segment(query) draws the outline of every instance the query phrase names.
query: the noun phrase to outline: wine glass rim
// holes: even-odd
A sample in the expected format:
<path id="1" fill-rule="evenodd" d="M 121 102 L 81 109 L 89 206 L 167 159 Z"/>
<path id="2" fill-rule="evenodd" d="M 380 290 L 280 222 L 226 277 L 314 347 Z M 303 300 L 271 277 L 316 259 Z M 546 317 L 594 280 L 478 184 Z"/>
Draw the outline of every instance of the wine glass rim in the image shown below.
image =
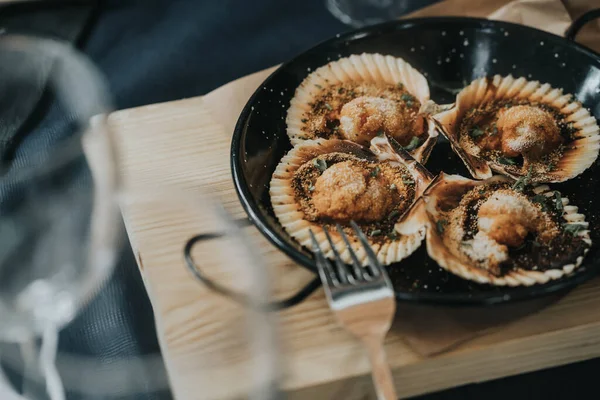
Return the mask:
<path id="1" fill-rule="evenodd" d="M 29 157 L 25 160 L 13 160 L 5 170 L 0 171 L 0 184 L 7 182 L 13 183 L 43 175 L 60 168 L 74 161 L 83 154 L 82 142 L 91 125 L 91 120 L 106 121 L 98 116 L 109 114 L 112 109 L 112 103 L 109 96 L 106 83 L 102 75 L 91 61 L 69 43 L 57 39 L 18 34 L 5 34 L 0 36 L 0 52 L 5 51 L 14 52 L 40 59 L 47 57 L 52 60 L 47 80 L 43 87 L 52 89 L 55 96 L 55 101 L 65 105 L 69 114 L 74 116 L 77 124 L 77 129 L 75 133 L 50 145 L 49 150 Z"/>

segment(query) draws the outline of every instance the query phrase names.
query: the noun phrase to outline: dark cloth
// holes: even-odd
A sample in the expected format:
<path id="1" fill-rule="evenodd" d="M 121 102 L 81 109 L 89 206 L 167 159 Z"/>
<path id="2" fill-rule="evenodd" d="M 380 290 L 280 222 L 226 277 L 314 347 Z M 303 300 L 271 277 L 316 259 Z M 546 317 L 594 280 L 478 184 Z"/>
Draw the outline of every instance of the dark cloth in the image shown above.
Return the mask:
<path id="1" fill-rule="evenodd" d="M 117 107 L 119 109 L 201 95 L 234 79 L 284 61 L 319 42 L 349 29 L 329 14 L 322 0 L 285 1 L 277 0 L 102 0 L 88 31 L 80 41 L 80 49 L 88 55 L 106 76 Z M 126 245 L 110 282 L 95 300 L 60 334 L 60 352 L 94 357 L 108 367 L 118 359 L 159 353 L 151 306 L 130 248 Z M 454 389 L 419 398 L 436 400 L 447 399 L 528 399 L 591 398 L 582 391 L 594 387 L 593 371 L 600 365 L 597 359 L 566 367 Z M 28 131 L 29 140 L 44 144 L 65 126 L 61 121 L 47 121 L 47 125 Z M 147 393 L 122 398 L 161 400 L 170 398 L 170 392 L 150 389 Z M 147 381 L 139 384 L 153 389 L 156 370 L 136 378 Z M 71 398 L 80 398 L 74 393 Z"/>

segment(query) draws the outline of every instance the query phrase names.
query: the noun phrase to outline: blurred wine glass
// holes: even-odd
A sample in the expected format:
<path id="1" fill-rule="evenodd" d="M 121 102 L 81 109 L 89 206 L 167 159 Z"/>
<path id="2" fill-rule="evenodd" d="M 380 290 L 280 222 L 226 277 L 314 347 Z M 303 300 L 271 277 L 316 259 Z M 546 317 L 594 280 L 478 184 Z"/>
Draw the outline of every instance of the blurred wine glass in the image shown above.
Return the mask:
<path id="1" fill-rule="evenodd" d="M 35 396 L 59 400 L 64 399 L 64 391 L 54 365 L 59 329 L 71 321 L 79 310 L 95 295 L 110 275 L 119 250 L 120 236 L 120 215 L 115 195 L 118 187 L 117 163 L 105 118 L 111 107 L 105 84 L 92 64 L 69 45 L 53 40 L 21 36 L 3 35 L 0 39 L 0 129 L 14 137 L 2 149 L 2 168 L 0 174 L 0 341 L 22 344 L 27 356 L 27 372 L 45 382 L 45 393 Z M 9 388 L 0 382 L 0 398 L 9 398 Z M 36 344 L 36 338 L 42 338 L 41 349 Z"/>
<path id="2" fill-rule="evenodd" d="M 355 27 L 361 27 L 375 24 L 399 18 L 401 16 L 432 4 L 439 2 L 441 0 L 326 0 L 326 5 L 330 12 L 343 23 Z"/>
<path id="3" fill-rule="evenodd" d="M 199 243 L 193 248 L 194 258 L 219 268 L 209 272 L 216 280 L 235 275 L 236 290 L 242 291 L 251 304 L 262 305 L 270 299 L 269 278 L 264 262 L 249 241 L 215 199 L 198 190 L 159 187 L 154 181 L 151 187 L 141 187 L 120 176 L 123 171 L 118 162 L 118 138 L 112 135 L 107 120 L 111 107 L 105 84 L 87 59 L 67 45 L 55 41 L 17 36 L 0 36 L 0 129 L 17 129 L 19 133 L 15 142 L 0 148 L 0 282 L 0 342 L 19 343 L 19 348 L 0 346 L 2 361 L 12 369 L 26 372 L 22 391 L 12 387 L 0 368 L 0 400 L 64 400 L 66 391 L 93 398 L 121 398 L 168 388 L 160 355 L 147 355 L 114 361 L 108 368 L 99 360 L 78 355 L 57 353 L 58 331 L 72 320 L 99 290 L 110 275 L 119 251 L 121 218 L 119 210 L 135 202 L 138 213 L 144 210 L 155 219 L 162 232 L 176 232 L 181 236 L 176 240 L 156 243 L 162 254 L 171 254 L 164 267 L 172 272 L 174 268 L 189 278 L 186 294 L 206 291 L 183 266 L 183 246 L 190 237 L 202 232 L 219 232 L 221 236 L 212 241 Z M 204 314 L 187 322 L 195 325 L 185 329 L 199 329 L 218 311 L 219 319 L 210 323 L 219 328 L 211 340 L 223 341 L 218 351 L 208 349 L 194 357 L 190 369 L 204 395 L 224 399 L 246 398 L 265 400 L 280 398 L 278 387 L 280 374 L 275 316 L 258 306 L 241 305 L 215 294 L 199 306 Z M 152 374 L 151 383 L 139 376 Z M 210 386 L 216 393 L 207 393 Z"/>

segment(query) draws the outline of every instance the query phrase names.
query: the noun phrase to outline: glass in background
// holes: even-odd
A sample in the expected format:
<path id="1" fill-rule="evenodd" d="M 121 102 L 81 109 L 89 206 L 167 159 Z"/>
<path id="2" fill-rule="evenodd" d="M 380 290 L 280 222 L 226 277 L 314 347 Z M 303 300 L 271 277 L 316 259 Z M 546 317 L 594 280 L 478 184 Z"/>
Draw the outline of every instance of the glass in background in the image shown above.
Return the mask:
<path id="1" fill-rule="evenodd" d="M 120 249 L 121 238 L 121 218 L 115 196 L 118 184 L 117 165 L 104 116 L 112 109 L 104 82 L 92 64 L 69 45 L 54 40 L 22 36 L 4 35 L 0 37 L 0 125 L 5 129 L 13 129 L 25 112 L 28 116 L 11 146 L 3 148 L 3 168 L 0 172 L 0 341 L 20 344 L 25 362 L 25 381 L 22 397 L 33 400 L 43 399 L 64 400 L 65 393 L 60 376 L 55 366 L 59 330 L 74 319 L 76 315 L 98 292 L 110 275 Z M 19 391 L 8 384 L 0 368 L 0 399 L 21 399 Z M 95 116 L 95 121 L 91 127 L 90 120 Z"/>
<path id="2" fill-rule="evenodd" d="M 196 244 L 191 252 L 200 265 L 220 266 L 208 271 L 217 282 L 233 275 L 233 290 L 243 292 L 254 308 L 215 294 L 202 299 L 199 316 L 182 322 L 191 332 L 202 331 L 221 344 L 217 349 L 208 348 L 191 357 L 189 373 L 197 379 L 197 389 L 208 397 L 207 388 L 214 388 L 211 398 L 269 400 L 281 398 L 279 387 L 281 376 L 276 315 L 261 308 L 271 298 L 270 279 L 265 263 L 247 237 L 233 222 L 217 201 L 198 190 L 161 187 L 122 186 L 116 145 L 105 116 L 111 111 L 105 85 L 92 64 L 68 45 L 49 40 L 14 36 L 0 36 L 0 124 L 10 124 L 16 114 L 32 107 L 42 98 L 12 157 L 0 174 L 0 342 L 17 343 L 20 347 L 2 346 L 1 360 L 17 373 L 25 373 L 24 388 L 13 388 L 0 370 L 0 400 L 64 400 L 66 392 L 94 399 L 127 398 L 169 387 L 165 376 L 153 377 L 151 385 L 140 386 L 149 379 L 135 379 L 141 374 L 162 371 L 161 355 L 133 357 L 106 364 L 101 360 L 81 355 L 57 353 L 58 334 L 97 293 L 112 271 L 122 238 L 120 207 L 135 201 L 137 212 L 144 210 L 164 233 L 179 235 L 154 244 L 165 256 L 164 268 L 190 277 L 182 292 L 196 293 L 208 290 L 183 266 L 183 246 L 189 238 L 199 233 L 218 232 L 223 235 L 213 240 Z"/>
<path id="3" fill-rule="evenodd" d="M 361 27 L 375 24 L 399 18 L 404 15 L 438 2 L 441 0 L 326 0 L 326 6 L 332 14 L 342 22 L 353 27 Z"/>

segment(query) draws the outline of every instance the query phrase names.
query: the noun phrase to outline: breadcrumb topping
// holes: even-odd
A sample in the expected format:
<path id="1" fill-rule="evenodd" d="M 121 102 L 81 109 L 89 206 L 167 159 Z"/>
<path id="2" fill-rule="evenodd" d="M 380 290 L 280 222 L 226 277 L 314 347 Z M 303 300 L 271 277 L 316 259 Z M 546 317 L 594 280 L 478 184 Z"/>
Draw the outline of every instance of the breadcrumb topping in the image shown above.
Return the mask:
<path id="1" fill-rule="evenodd" d="M 556 167 L 564 152 L 566 146 L 575 139 L 574 134 L 576 130 L 559 111 L 545 104 L 531 102 L 527 100 L 521 99 L 512 101 L 492 101 L 471 109 L 466 112 L 460 123 L 458 139 L 462 148 L 470 154 L 488 161 L 493 161 L 503 165 L 508 172 L 523 175 L 531 169 L 534 178 L 544 176 L 552 172 Z"/>
<path id="2" fill-rule="evenodd" d="M 438 232 L 447 248 L 456 256 L 468 264 L 484 269 L 497 276 L 501 276 L 513 269 L 518 268 L 530 270 L 545 270 L 568 264 L 582 254 L 586 245 L 580 238 L 569 233 L 562 220 L 563 208 L 552 198 L 536 194 L 531 190 L 516 190 L 508 184 L 497 184 L 477 185 L 465 193 L 458 203 L 448 209 L 448 203 L 443 203 L 446 208 L 440 211 L 438 222 Z"/>
<path id="3" fill-rule="evenodd" d="M 387 162 L 371 162 L 347 153 L 334 152 L 320 155 L 306 162 L 296 171 L 292 180 L 292 188 L 306 220 L 327 225 L 338 223 L 346 226 L 351 219 L 357 222 L 363 231 L 379 241 L 394 239 L 394 225 L 415 199 L 415 182 L 406 168 L 400 165 L 393 165 Z"/>
<path id="4" fill-rule="evenodd" d="M 409 130 L 421 135 L 426 127 L 418 116 L 418 111 L 421 105 L 419 101 L 406 90 L 402 84 L 395 85 L 378 82 L 347 82 L 328 86 L 318 87 L 319 92 L 316 96 L 314 102 L 310 104 L 310 109 L 302 117 L 303 129 L 307 134 L 306 139 L 321 138 L 331 138 L 346 139 L 355 136 L 362 140 L 363 134 L 372 137 L 382 130 L 387 132 L 388 127 L 403 133 Z M 340 120 L 341 116 L 346 116 L 345 124 L 346 132 L 342 129 Z M 361 98 L 358 102 L 353 103 L 343 111 L 343 107 L 354 100 Z M 406 145 L 410 141 L 410 137 L 406 143 L 401 144 Z M 398 111 L 400 116 L 394 116 Z M 371 115 L 371 122 L 367 121 Z"/>

